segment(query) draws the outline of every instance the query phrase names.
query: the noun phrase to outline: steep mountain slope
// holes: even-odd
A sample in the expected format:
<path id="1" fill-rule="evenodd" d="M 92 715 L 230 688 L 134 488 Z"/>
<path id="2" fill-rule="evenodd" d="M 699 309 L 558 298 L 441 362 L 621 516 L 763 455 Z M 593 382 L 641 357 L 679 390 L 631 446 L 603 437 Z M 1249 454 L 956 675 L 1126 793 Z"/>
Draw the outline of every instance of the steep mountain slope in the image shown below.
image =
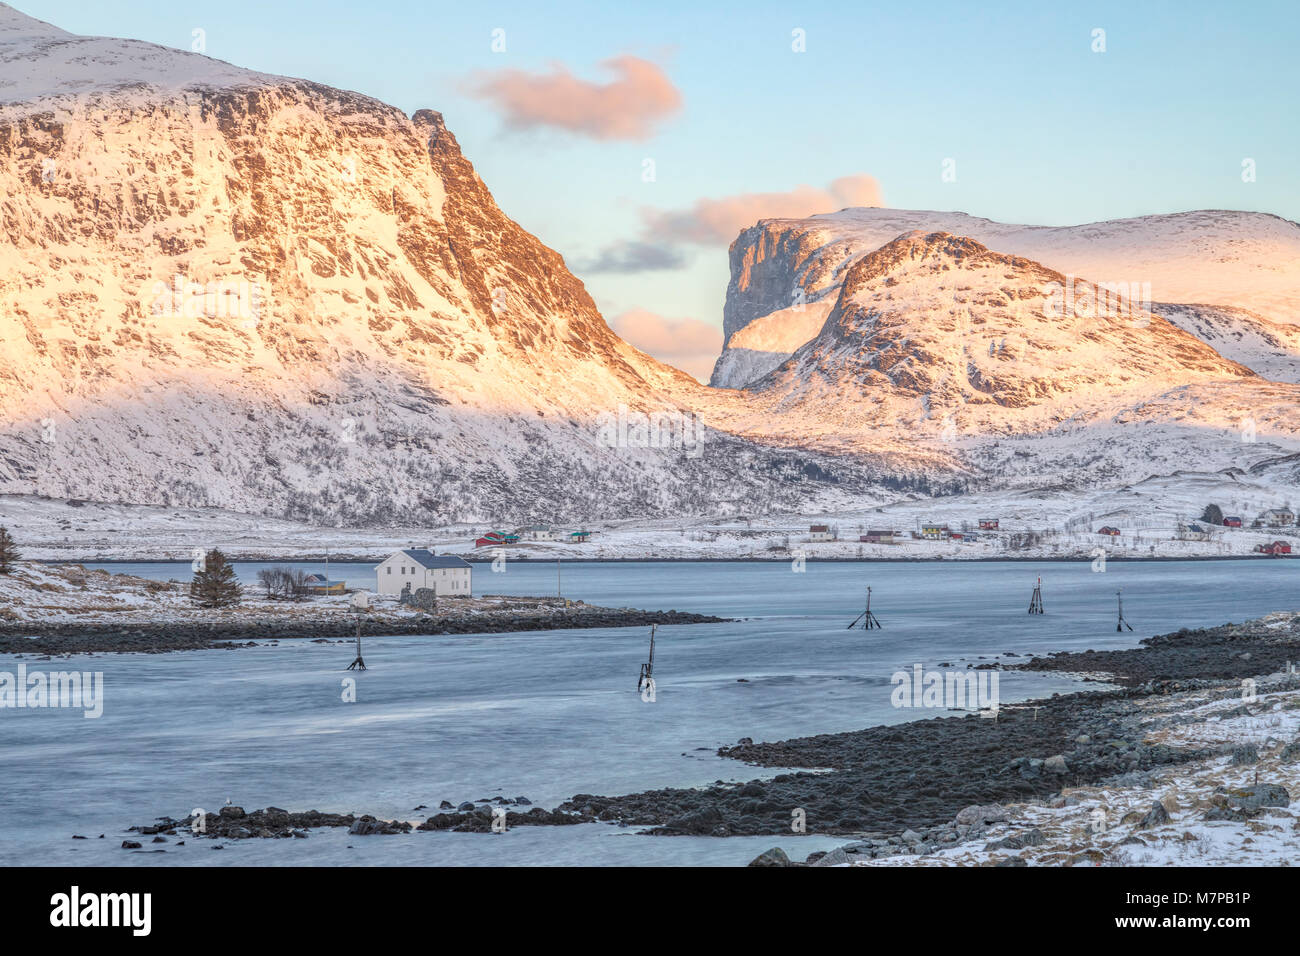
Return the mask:
<path id="1" fill-rule="evenodd" d="M 1091 282 L 1137 284 L 1157 303 L 1204 303 L 1250 310 L 1269 322 L 1285 326 L 1300 323 L 1300 225 L 1267 214 L 1220 211 L 1202 211 L 1063 227 L 1026 226 L 1001 223 L 957 213 L 869 208 L 845 210 L 800 220 L 765 220 L 741 233 L 730 249 L 731 276 L 724 313 L 724 328 L 729 349 L 735 336 L 750 323 L 795 304 L 833 301 L 848 269 L 859 259 L 903 233 L 942 231 L 971 238 L 997 251 L 1030 258 L 1060 273 L 1087 277 Z M 731 388 L 743 386 L 751 368 L 771 365 L 793 352 L 793 347 L 782 356 L 778 349 L 760 361 L 749 355 L 745 364 L 734 364 L 723 353 L 710 384 Z M 1292 360 L 1300 364 L 1300 351 L 1289 351 Z"/>
<path id="2" fill-rule="evenodd" d="M 914 233 L 900 237 L 854 262 L 844 273 L 834 305 L 819 333 L 782 364 L 746 388 L 747 410 L 730 425 L 823 447 L 949 455 L 986 478 L 1007 483 L 1021 474 L 1015 459 L 1030 456 L 1037 481 L 1078 481 L 1085 472 L 1095 480 L 1129 480 L 1179 465 L 1191 453 L 1224 468 L 1276 452 L 1257 442 L 1294 443 L 1298 424 L 1289 410 L 1300 400 L 1299 387 L 1266 381 L 1163 318 L 1128 302 L 1115 302 L 1090 282 L 1074 282 L 1074 302 L 1043 296 L 1043 288 L 1066 285 L 1067 277 L 1031 260 L 991 251 L 972 239 L 941 233 Z M 1237 436 L 1249 418 L 1252 438 L 1246 443 Z"/>
<path id="3" fill-rule="evenodd" d="M 1152 310 L 1184 330 L 1210 345 L 1221 354 L 1250 368 L 1266 378 L 1276 381 L 1293 383 L 1300 382 L 1300 325 L 1272 322 L 1246 309 L 1198 304 L 1177 304 L 1155 303 Z"/>
<path id="4" fill-rule="evenodd" d="M 1220 343 L 1228 359 L 1166 319 L 1137 308 L 1115 315 L 1053 314 L 1042 289 L 1064 270 L 956 235 L 927 232 L 894 241 L 909 214 L 864 209 L 748 231 L 732 250 L 736 271 L 728 301 L 729 373 L 752 389 L 708 389 L 614 336 L 561 258 L 501 212 L 437 112 L 406 114 L 367 97 L 133 41 L 75 37 L 0 5 L 0 494 L 226 510 L 332 525 L 378 526 L 834 511 L 905 495 L 1001 487 L 1128 481 L 1184 466 L 1251 468 L 1294 451 L 1296 386 L 1262 380 L 1245 363 L 1286 364 L 1293 339 L 1268 302 L 1289 300 L 1273 271 L 1294 269 L 1290 223 L 1242 214 L 1166 217 L 1132 231 L 1108 224 L 1100 237 L 1014 227 L 1052 251 L 1111 250 L 1109 280 L 1144 279 L 1134 264 L 1188 280 L 1166 299 L 1212 303 L 1240 282 L 1233 306 L 1175 307 L 1176 322 Z"/>
<path id="5" fill-rule="evenodd" d="M 710 409 L 728 402 L 626 344 L 610 331 L 583 287 L 556 254 L 504 216 L 435 111 L 410 116 L 365 96 L 242 70 L 207 58 L 133 41 L 75 37 L 0 6 L 0 490 L 11 493 L 227 508 L 324 521 L 568 518 L 607 513 L 655 513 L 803 500 L 823 489 L 838 495 L 870 472 L 857 463 L 835 465 L 739 442 L 703 428 Z M 660 448 L 605 427 L 622 409 L 667 415 Z"/>

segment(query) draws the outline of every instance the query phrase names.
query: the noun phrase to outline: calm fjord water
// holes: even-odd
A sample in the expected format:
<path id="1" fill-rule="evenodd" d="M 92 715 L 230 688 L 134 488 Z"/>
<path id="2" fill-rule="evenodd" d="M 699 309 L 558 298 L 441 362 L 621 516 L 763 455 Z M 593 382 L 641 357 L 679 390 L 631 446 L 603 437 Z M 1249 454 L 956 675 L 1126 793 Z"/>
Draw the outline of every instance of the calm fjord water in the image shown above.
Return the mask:
<path id="1" fill-rule="evenodd" d="M 308 840 L 227 842 L 219 853 L 205 840 L 144 846 L 150 853 L 120 850 L 125 827 L 224 804 L 346 811 L 417 820 L 416 806 L 519 794 L 548 807 L 578 792 L 615 793 L 771 775 L 715 756 L 712 750 L 744 736 L 770 740 L 940 715 L 890 706 L 890 675 L 897 670 L 1015 654 L 1131 645 L 1144 636 L 1295 608 L 1300 562 L 1111 562 L 1101 574 L 1087 563 L 809 563 L 801 574 L 785 563 L 565 563 L 563 593 L 599 605 L 698 611 L 740 619 L 728 624 L 661 627 L 656 656 L 657 700 L 646 704 L 634 691 L 648 633 L 642 628 L 367 639 L 355 704 L 341 701 L 352 646 L 295 641 L 253 648 L 158 655 L 96 655 L 46 663 L 24 657 L 29 667 L 104 671 L 104 716 L 87 720 L 76 710 L 0 711 L 0 757 L 7 772 L 0 794 L 0 863 L 168 864 L 742 864 L 781 838 L 647 838 L 613 827 L 519 828 L 502 835 L 424 833 L 381 838 L 318 830 Z M 511 561 L 503 574 L 475 565 L 474 593 L 554 594 L 555 565 Z M 1077 688 L 1058 675 L 1002 675 L 1003 703 Z M 189 578 L 185 563 L 105 564 L 103 568 L 158 578 Z M 882 631 L 847 631 L 869 583 Z M 374 586 L 371 566 L 330 564 L 330 574 L 357 586 Z M 785 837 L 793 856 L 838 844 L 836 837 Z M 1115 592 L 1121 585 L 1133 633 L 1115 634 Z M 1026 615 L 1030 592 L 1042 573 L 1046 616 Z M 251 586 L 258 564 L 238 564 L 240 577 Z"/>

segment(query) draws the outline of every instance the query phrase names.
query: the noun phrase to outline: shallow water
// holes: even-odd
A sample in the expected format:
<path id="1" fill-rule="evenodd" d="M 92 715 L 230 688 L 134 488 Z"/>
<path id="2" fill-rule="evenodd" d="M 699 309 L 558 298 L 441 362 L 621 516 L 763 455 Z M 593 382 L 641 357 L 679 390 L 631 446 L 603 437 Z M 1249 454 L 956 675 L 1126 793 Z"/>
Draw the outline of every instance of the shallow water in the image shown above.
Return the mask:
<path id="1" fill-rule="evenodd" d="M 0 801 L 0 863 L 165 864 L 742 864 L 774 843 L 799 856 L 843 841 L 824 837 L 658 838 L 607 825 L 514 829 L 502 835 L 430 833 L 366 838 L 319 830 L 306 840 L 228 842 L 217 852 L 206 839 L 154 853 L 120 850 L 125 827 L 224 804 L 367 813 L 419 821 L 415 806 L 521 794 L 548 808 L 578 792 L 611 794 L 665 786 L 696 786 L 775 774 L 718 758 L 712 751 L 745 735 L 760 740 L 853 729 L 945 713 L 892 707 L 890 675 L 915 665 L 961 664 L 1001 654 L 1127 646 L 1150 634 L 1239 620 L 1295 606 L 1297 562 L 1110 563 L 1102 575 L 1079 563 L 808 564 L 803 574 L 782 563 L 571 563 L 562 568 L 564 594 L 600 605 L 697 611 L 744 618 L 727 624 L 660 627 L 656 655 L 657 700 L 647 704 L 634 692 L 648 634 L 641 628 L 366 639 L 355 704 L 341 701 L 352 644 L 293 641 L 253 648 L 154 655 L 95 655 L 49 664 L 26 658 L 29 668 L 103 670 L 104 716 L 86 720 L 78 710 L 0 710 L 0 757 L 6 770 Z M 503 574 L 475 565 L 474 593 L 555 594 L 555 565 L 510 562 Z M 1003 674 L 1002 703 L 1078 688 L 1060 675 Z M 103 564 L 109 570 L 185 580 L 188 564 Z M 847 630 L 869 582 L 883 631 Z M 371 566 L 330 564 L 330 576 L 373 587 Z M 1026 615 L 1032 583 L 1044 575 L 1045 617 Z M 1115 634 L 1115 590 L 1121 586 L 1133 633 Z M 257 565 L 240 564 L 239 575 L 251 584 Z"/>

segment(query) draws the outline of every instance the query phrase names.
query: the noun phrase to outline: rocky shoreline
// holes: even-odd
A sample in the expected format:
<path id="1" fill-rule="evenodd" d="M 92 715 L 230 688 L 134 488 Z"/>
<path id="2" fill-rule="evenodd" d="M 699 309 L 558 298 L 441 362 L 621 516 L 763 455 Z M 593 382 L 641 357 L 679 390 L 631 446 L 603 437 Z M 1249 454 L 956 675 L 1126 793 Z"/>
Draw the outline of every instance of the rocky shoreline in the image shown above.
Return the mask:
<path id="1" fill-rule="evenodd" d="M 1300 675 L 1287 667 L 1300 658 L 1300 614 L 1273 614 L 1259 620 L 1154 637 L 1129 650 L 1046 655 L 1009 667 L 1102 674 L 1120 689 L 1077 692 L 1000 708 L 997 717 L 951 716 L 768 743 L 743 739 L 718 755 L 784 771 L 772 777 L 697 789 L 670 788 L 617 796 L 579 794 L 550 811 L 502 798 L 442 807 L 417 826 L 348 815 L 326 825 L 365 823 L 360 835 L 418 830 L 491 831 L 495 817 L 504 811 L 504 826 L 603 823 L 634 827 L 650 835 L 732 836 L 769 834 L 787 841 L 754 859 L 757 866 L 833 865 L 877 861 L 895 864 L 960 859 L 967 865 L 1023 865 L 1028 856 L 1050 864 L 1114 862 L 1139 848 L 1160 847 L 1177 821 L 1184 845 L 1202 839 L 1197 828 L 1212 825 L 1278 829 L 1269 817 L 1290 815 L 1291 793 L 1300 797 Z M 784 850 L 800 841 L 796 833 L 849 836 L 851 843 L 796 863 Z M 289 813 L 279 828 L 262 826 L 247 835 L 284 836 L 308 818 Z M 1095 829 L 1098 813 L 1109 821 L 1109 831 Z M 1289 830 L 1300 845 L 1300 816 Z"/>
<path id="2" fill-rule="evenodd" d="M 245 647 L 268 641 L 349 639 L 357 634 L 357 622 L 353 615 L 339 614 L 328 617 L 269 618 L 264 620 L 214 621 L 181 620 L 120 624 L 97 622 L 0 624 L 0 654 L 30 653 L 56 655 L 93 652 L 156 653 L 204 649 Z M 525 609 L 470 613 L 414 616 L 406 620 L 362 618 L 361 629 L 363 636 L 487 634 L 540 630 L 626 627 L 725 622 L 725 618 L 675 610 L 659 611 L 608 608 L 576 604 L 544 614 L 530 613 Z"/>

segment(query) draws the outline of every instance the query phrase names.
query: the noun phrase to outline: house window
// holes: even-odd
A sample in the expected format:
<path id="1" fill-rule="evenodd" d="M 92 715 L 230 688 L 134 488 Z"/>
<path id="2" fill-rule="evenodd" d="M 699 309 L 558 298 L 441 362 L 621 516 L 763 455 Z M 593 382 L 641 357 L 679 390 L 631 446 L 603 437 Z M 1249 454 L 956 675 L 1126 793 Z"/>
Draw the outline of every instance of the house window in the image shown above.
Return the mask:
<path id="1" fill-rule="evenodd" d="M 390 575 L 392 570 L 391 566 L 386 567 L 386 573 Z"/>

